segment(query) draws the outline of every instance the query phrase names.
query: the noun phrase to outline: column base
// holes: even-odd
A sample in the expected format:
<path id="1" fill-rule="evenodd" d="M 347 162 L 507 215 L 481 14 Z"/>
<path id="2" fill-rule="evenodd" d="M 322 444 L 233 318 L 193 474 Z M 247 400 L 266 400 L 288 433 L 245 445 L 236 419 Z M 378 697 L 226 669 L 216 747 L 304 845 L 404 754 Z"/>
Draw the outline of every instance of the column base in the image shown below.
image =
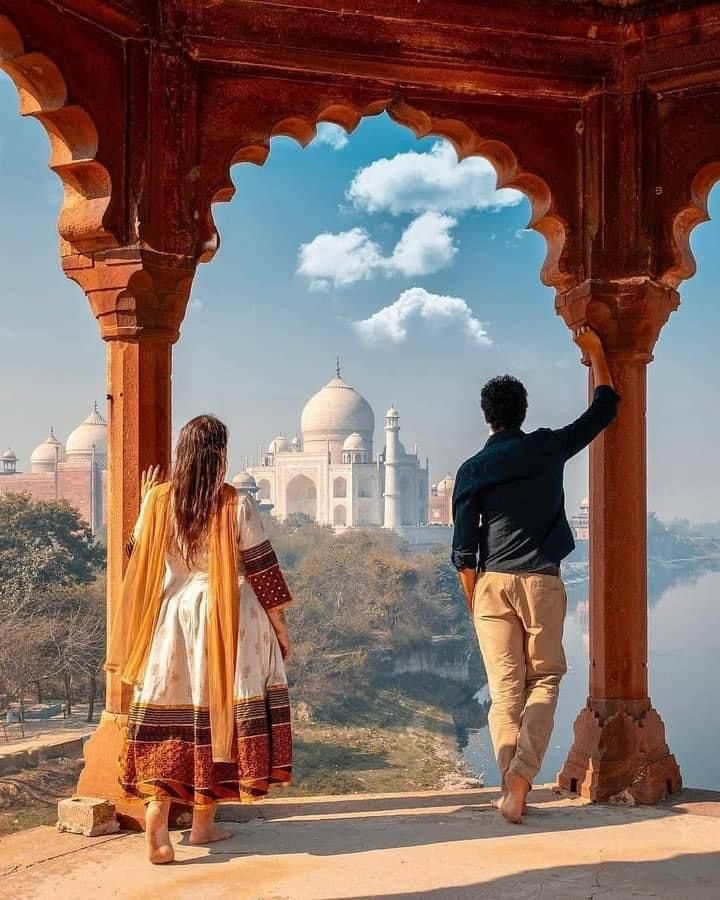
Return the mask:
<path id="1" fill-rule="evenodd" d="M 593 801 L 605 802 L 627 791 L 637 803 L 654 804 L 683 787 L 679 767 L 666 742 L 664 725 L 657 711 L 648 704 L 640 713 L 637 702 L 620 702 L 596 701 L 604 710 L 599 712 L 591 703 L 581 711 L 574 724 L 574 742 L 558 779 L 559 786 Z"/>
<path id="2" fill-rule="evenodd" d="M 130 800 L 124 797 L 121 791 L 119 782 L 120 760 L 124 744 L 127 727 L 127 716 L 103 711 L 98 727 L 85 744 L 84 753 L 85 765 L 80 775 L 76 791 L 77 795 L 97 797 L 109 800 L 115 804 L 116 812 L 122 828 L 141 831 L 144 827 L 144 804 L 140 801 Z"/>

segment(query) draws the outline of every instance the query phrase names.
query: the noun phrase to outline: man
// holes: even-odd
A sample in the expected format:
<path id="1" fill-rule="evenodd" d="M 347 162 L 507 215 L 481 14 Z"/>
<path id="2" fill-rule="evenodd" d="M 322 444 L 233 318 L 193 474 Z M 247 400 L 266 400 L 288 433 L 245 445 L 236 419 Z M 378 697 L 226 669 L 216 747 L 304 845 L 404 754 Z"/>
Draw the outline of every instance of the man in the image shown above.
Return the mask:
<path id="1" fill-rule="evenodd" d="M 593 403 L 579 419 L 560 430 L 542 429 L 526 434 L 521 428 L 527 412 L 527 393 L 522 383 L 510 376 L 494 377 L 481 391 L 481 405 L 492 434 L 482 450 L 463 464 L 457 475 L 453 498 L 454 523 L 453 558 L 475 626 L 487 673 L 491 703 L 489 727 L 504 790 L 500 809 L 507 821 L 520 822 L 525 808 L 526 797 L 541 766 L 552 730 L 560 680 L 566 669 L 562 639 L 567 596 L 560 575 L 560 563 L 575 546 L 564 508 L 563 474 L 566 461 L 586 447 L 615 417 L 619 398 L 614 390 L 602 342 L 592 329 L 582 326 L 573 337 L 592 369 L 595 387 Z"/>

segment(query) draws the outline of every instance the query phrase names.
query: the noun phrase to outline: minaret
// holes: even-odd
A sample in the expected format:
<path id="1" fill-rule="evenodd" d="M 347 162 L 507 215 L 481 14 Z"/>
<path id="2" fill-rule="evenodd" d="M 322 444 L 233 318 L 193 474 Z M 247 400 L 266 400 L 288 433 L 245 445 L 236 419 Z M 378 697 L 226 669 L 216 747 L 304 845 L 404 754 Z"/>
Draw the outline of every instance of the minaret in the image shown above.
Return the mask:
<path id="1" fill-rule="evenodd" d="M 401 500 L 399 492 L 399 482 L 398 463 L 400 454 L 399 427 L 399 415 L 396 408 L 392 407 L 387 411 L 385 428 L 386 438 L 385 461 L 384 524 L 385 529 L 397 530 L 401 524 Z"/>

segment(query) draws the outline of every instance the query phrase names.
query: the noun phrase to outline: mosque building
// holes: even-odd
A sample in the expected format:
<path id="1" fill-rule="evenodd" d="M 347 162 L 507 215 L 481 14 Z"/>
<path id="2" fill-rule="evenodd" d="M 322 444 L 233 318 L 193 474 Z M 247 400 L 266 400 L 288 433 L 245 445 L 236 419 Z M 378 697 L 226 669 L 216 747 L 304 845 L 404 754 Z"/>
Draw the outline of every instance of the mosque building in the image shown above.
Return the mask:
<path id="1" fill-rule="evenodd" d="M 272 440 L 258 465 L 253 465 L 236 477 L 235 483 L 239 490 L 254 489 L 259 502 L 272 505 L 274 514 L 282 521 L 295 514 L 304 514 L 318 523 L 336 528 L 378 526 L 398 531 L 405 527 L 426 525 L 428 521 L 428 463 L 422 466 L 417 453 L 408 453 L 400 439 L 400 415 L 394 407 L 389 408 L 385 418 L 383 450 L 375 454 L 375 415 L 367 400 L 341 377 L 339 362 L 335 377 L 309 400 L 301 415 L 301 434 L 290 440 L 281 435 Z"/>
<path id="2" fill-rule="evenodd" d="M 64 445 L 56 436 L 52 427 L 47 438 L 31 454 L 29 473 L 19 470 L 19 459 L 10 448 L 0 457 L 0 497 L 12 493 L 28 493 L 37 501 L 66 501 L 77 510 L 95 533 L 106 524 L 107 424 L 95 404 L 93 411 L 70 435 Z"/>

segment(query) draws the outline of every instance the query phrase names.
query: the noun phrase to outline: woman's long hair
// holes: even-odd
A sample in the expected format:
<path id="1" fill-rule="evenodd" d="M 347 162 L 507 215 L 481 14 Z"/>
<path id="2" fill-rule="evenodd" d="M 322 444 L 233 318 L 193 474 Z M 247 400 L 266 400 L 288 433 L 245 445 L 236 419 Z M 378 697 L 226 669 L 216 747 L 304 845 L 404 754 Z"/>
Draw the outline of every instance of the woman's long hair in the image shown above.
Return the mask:
<path id="1" fill-rule="evenodd" d="M 172 504 L 175 540 L 186 565 L 191 569 L 208 535 L 210 521 L 220 505 L 227 466 L 227 454 L 228 432 L 226 426 L 214 416 L 202 415 L 191 420 L 182 428 L 178 440 L 172 476 Z"/>

